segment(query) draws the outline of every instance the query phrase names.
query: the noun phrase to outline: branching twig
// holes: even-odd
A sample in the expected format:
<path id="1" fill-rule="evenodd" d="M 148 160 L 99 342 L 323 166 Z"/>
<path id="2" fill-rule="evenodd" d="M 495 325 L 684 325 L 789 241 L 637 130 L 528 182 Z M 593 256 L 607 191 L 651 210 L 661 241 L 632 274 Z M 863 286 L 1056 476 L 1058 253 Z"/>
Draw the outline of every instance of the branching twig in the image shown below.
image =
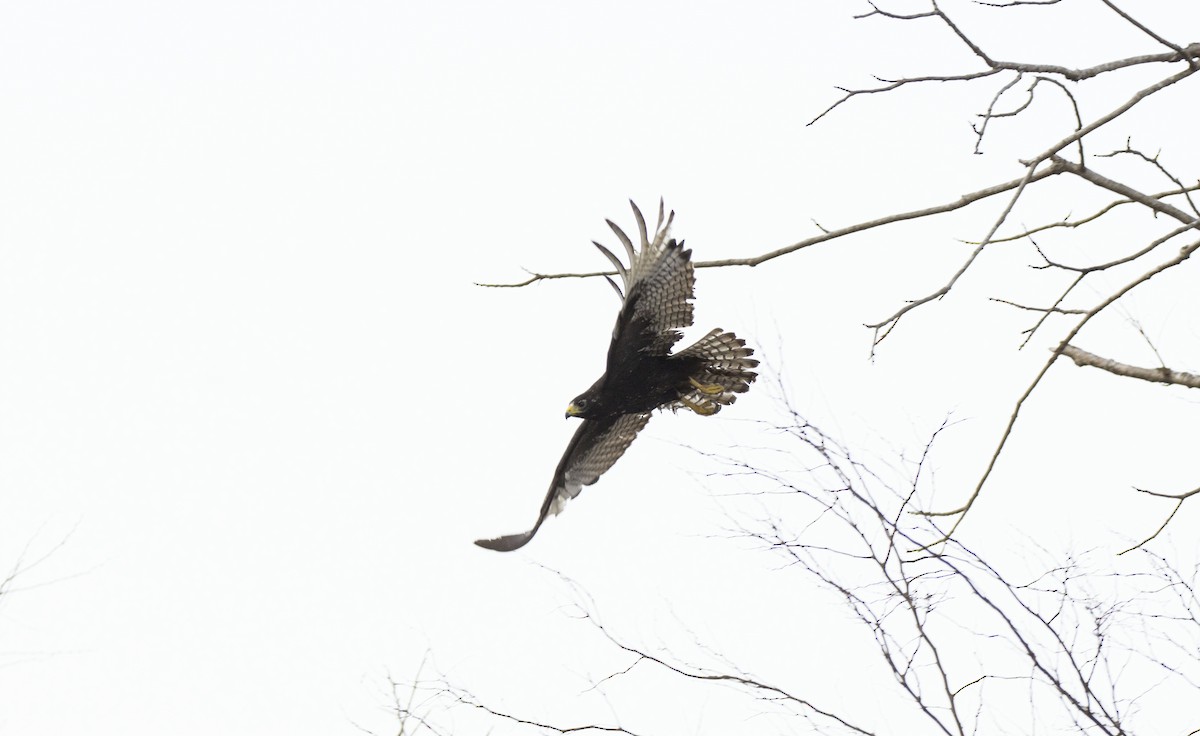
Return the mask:
<path id="1" fill-rule="evenodd" d="M 1125 154 L 1135 156 L 1152 165 L 1167 178 L 1177 185 L 1179 193 L 1183 194 L 1195 215 L 1200 216 L 1200 209 L 1192 199 L 1190 194 L 1196 187 L 1189 187 L 1184 185 L 1181 179 L 1170 172 L 1159 160 L 1157 155 L 1152 157 L 1147 155 L 1141 151 L 1132 148 L 1128 139 L 1124 149 L 1113 151 L 1107 154 L 1100 154 L 1098 158 L 1107 158 Z"/>
<path id="2" fill-rule="evenodd" d="M 883 321 L 865 325 L 874 332 L 872 343 L 872 356 L 875 349 L 892 331 L 905 314 L 922 305 L 941 298 L 947 294 L 958 280 L 963 275 L 991 241 L 991 239 L 1010 213 L 1028 184 L 1042 178 L 1060 173 L 1061 165 L 1053 161 L 1050 166 L 1035 175 L 1036 164 L 1030 165 L 1025 176 L 1021 179 L 1007 205 L 993 224 L 990 231 L 960 267 L 941 288 L 921 298 L 910 301 Z"/>
<path id="3" fill-rule="evenodd" d="M 1184 262 L 1200 247 L 1200 241 L 1196 241 L 1182 248 L 1177 256 L 1159 265 L 1135 279 L 1109 296 L 1080 319 L 1061 342 L 1017 402 L 995 450 L 981 478 L 973 492 L 964 504 L 958 508 L 943 512 L 920 512 L 924 515 L 933 516 L 959 516 L 944 538 L 933 544 L 938 544 L 949 539 L 977 499 L 1000 456 L 1015 425 L 1021 409 L 1065 347 L 1091 319 L 1133 289 L 1147 282 L 1157 275 Z"/>
<path id="4" fill-rule="evenodd" d="M 888 83 L 882 87 L 853 89 L 838 88 L 845 94 L 807 123 L 812 125 L 852 98 L 861 95 L 888 92 L 906 85 L 931 81 L 972 81 L 1004 71 L 1013 71 L 1019 74 L 1037 74 L 1050 75 L 1074 82 L 1084 81 L 1103 74 L 1145 64 L 1186 61 L 1193 69 L 1200 65 L 1200 42 L 1183 47 L 1168 42 L 1104 0 L 1111 7 L 1133 25 L 1168 47 L 1172 51 L 1155 54 L 1140 55 L 1111 61 L 1085 68 L 1072 68 L 1051 64 L 1039 64 L 994 60 L 974 42 L 934 2 L 932 10 L 920 13 L 906 14 L 888 12 L 871 3 L 872 11 L 854 17 L 858 19 L 876 16 L 905 21 L 938 18 L 986 65 L 986 70 L 955 75 L 933 75 L 891 80 L 879 79 Z M 1047 5 L 1056 2 L 1033 2 L 1029 0 L 1018 0 L 1014 2 L 998 3 L 983 2 L 978 4 L 1001 8 L 1022 5 Z"/>
<path id="5" fill-rule="evenodd" d="M 1119 553 L 1121 555 L 1141 548 L 1159 536 L 1172 520 L 1188 498 L 1200 493 L 1200 487 L 1186 492 L 1175 494 L 1165 493 L 1139 488 L 1134 488 L 1138 492 L 1157 497 L 1176 500 L 1176 504 L 1159 527 L 1150 535 L 1137 544 Z"/>
<path id="6" fill-rule="evenodd" d="M 1151 195 L 1147 195 L 1134 189 L 1129 186 L 1106 177 L 1092 169 L 1076 163 L 1072 162 L 1053 154 L 1049 159 L 1059 164 L 1063 170 L 1076 175 L 1100 187 L 1121 195 L 1125 198 L 1143 205 L 1150 209 L 1178 220 L 1187 225 L 1193 225 L 1198 221 L 1196 216 L 1183 211 Z"/>
<path id="7" fill-rule="evenodd" d="M 1077 273 L 1081 276 L 1126 264 L 1138 259 L 1178 236 L 1196 228 L 1196 224 L 1191 221 L 1170 231 L 1155 239 L 1139 250 L 1108 262 L 1086 266 L 1072 266 L 1050 260 L 1039 247 L 1038 251 L 1045 262 L 1046 266 Z"/>
<path id="8" fill-rule="evenodd" d="M 1059 228 L 1074 229 L 1086 224 L 1092 223 L 1119 206 L 1134 203 L 1128 199 L 1120 199 L 1110 203 L 1095 213 L 1077 220 L 1065 219 L 1026 229 L 1020 233 L 1009 236 L 993 238 L 992 243 L 1014 242 L 1048 230 Z M 1184 194 L 1200 190 L 1200 184 L 1190 186 L 1147 195 L 1157 199 L 1162 199 L 1169 196 Z M 978 242 L 966 241 L 969 245 L 978 245 Z"/>

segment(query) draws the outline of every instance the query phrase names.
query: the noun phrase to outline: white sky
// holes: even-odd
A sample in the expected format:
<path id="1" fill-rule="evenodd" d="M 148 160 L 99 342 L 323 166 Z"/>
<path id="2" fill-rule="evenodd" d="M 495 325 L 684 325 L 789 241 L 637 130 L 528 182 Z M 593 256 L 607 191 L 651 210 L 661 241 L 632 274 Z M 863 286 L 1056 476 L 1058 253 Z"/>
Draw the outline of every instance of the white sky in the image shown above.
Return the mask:
<path id="1" fill-rule="evenodd" d="M 564 405 L 599 375 L 617 303 L 603 281 L 557 281 L 519 290 L 482 289 L 473 282 L 519 280 L 526 269 L 584 271 L 607 265 L 588 241 L 612 242 L 603 218 L 631 227 L 628 197 L 651 210 L 661 195 L 698 260 L 755 255 L 834 227 L 943 201 L 1022 172 L 1017 162 L 1068 130 L 1060 100 L 1048 95 L 1039 116 L 998 127 L 983 156 L 971 156 L 970 115 L 985 106 L 995 86 L 931 88 L 853 102 L 817 126 L 804 126 L 847 85 L 870 83 L 870 74 L 937 73 L 971 61 L 934 27 L 851 20 L 859 3 L 668 3 L 156 2 L 6 2 L 0 16 L 0 570 L 39 559 L 0 601 L 0 732 L 18 734 L 323 734 L 390 729 L 385 679 L 414 677 L 427 650 L 449 677 L 500 708 L 571 720 L 580 691 L 619 661 L 562 608 L 573 597 L 541 564 L 577 579 L 624 630 L 657 642 L 683 622 L 749 666 L 837 696 L 839 678 L 857 676 L 856 643 L 806 634 L 845 623 L 845 613 L 782 584 L 770 561 L 718 538 L 737 502 L 717 498 L 690 450 L 756 441 L 748 420 L 774 412 L 767 381 L 717 418 L 657 417 L 622 461 L 518 554 L 480 551 L 471 540 L 528 528 L 573 425 L 561 419 Z M 949 299 L 910 315 L 870 363 L 868 323 L 944 283 L 1002 205 L 997 201 L 929 224 L 897 226 L 749 269 L 698 272 L 697 328 L 726 327 L 749 339 L 807 417 L 880 457 L 919 447 L 947 413 L 966 421 L 946 439 L 939 465 L 938 497 L 961 501 L 1054 334 L 1017 353 L 1028 316 L 986 300 L 1048 294 L 1030 285 L 1028 248 L 996 249 Z M 1063 363 L 1025 413 L 1009 454 L 964 530 L 999 546 L 1017 530 L 1051 546 L 1120 549 L 1161 522 L 1164 506 L 1133 497 L 1132 483 L 1174 491 L 1194 487 L 1195 400 L 1183 391 L 1128 384 Z M 1159 49 L 1080 0 L 1045 17 L 1082 19 L 1083 34 L 1014 14 L 957 7 L 997 57 L 1080 65 Z M 1193 263 L 1127 302 L 1171 366 L 1198 368 Z M 1116 148 L 1131 134 L 1185 174 L 1200 164 L 1181 110 L 1195 111 L 1192 80 L 1098 139 Z M 1130 325 L 1113 317 L 1080 338 L 1080 346 L 1147 365 L 1155 359 Z M 1165 32 L 1198 27 L 1200 8 L 1164 0 L 1137 4 L 1140 19 Z M 1055 207 L 1021 213 L 1032 222 L 1086 211 L 1092 200 L 1065 186 Z M 716 704 L 681 721 L 691 731 L 721 732 Z M 1195 538 L 1196 509 L 1185 508 L 1173 524 L 1180 538 Z M 784 611 L 798 635 L 783 642 L 765 620 Z M 1086 114 L 1116 104 L 1100 80 Z"/>

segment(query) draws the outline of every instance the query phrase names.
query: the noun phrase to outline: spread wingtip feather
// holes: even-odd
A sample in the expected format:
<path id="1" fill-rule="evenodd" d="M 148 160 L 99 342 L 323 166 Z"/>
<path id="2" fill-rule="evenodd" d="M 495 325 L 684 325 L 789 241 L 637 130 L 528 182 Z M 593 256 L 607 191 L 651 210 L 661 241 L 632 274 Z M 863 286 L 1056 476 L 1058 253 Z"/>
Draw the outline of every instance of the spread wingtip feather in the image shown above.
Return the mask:
<path id="1" fill-rule="evenodd" d="M 489 539 L 483 539 L 474 541 L 476 545 L 486 549 L 503 552 L 513 551 L 522 547 L 530 541 L 536 532 L 536 528 L 524 533 L 510 535 Z"/>

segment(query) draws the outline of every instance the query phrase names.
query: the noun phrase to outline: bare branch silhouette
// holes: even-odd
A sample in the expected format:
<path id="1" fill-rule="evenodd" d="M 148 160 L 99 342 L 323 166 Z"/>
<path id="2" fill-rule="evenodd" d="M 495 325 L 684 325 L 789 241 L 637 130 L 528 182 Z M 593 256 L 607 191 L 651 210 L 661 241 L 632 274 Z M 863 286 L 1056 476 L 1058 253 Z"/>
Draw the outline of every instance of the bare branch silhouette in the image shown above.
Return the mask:
<path id="1" fill-rule="evenodd" d="M 1149 382 L 1180 385 L 1192 388 L 1200 388 L 1200 375 L 1169 369 L 1165 367 L 1153 368 L 1134 366 L 1098 356 L 1071 345 L 1066 345 L 1061 350 L 1062 354 L 1072 359 L 1077 366 L 1089 366 L 1098 368 L 1119 376 L 1130 377 Z"/>
<path id="2" fill-rule="evenodd" d="M 1024 183 L 1037 182 L 1062 171 L 1052 164 L 1030 177 L 1023 177 L 981 189 L 964 195 L 950 202 L 885 216 L 846 227 L 825 231 L 821 234 L 757 256 L 693 262 L 694 268 L 709 268 L 735 266 L 756 266 L 779 257 L 822 243 L 894 223 L 921 218 L 954 211 L 1001 193 L 1020 187 Z M 617 272 L 609 271 L 544 274 L 532 272 L 530 278 L 520 282 L 508 283 L 478 283 L 479 287 L 514 288 L 526 286 L 542 280 L 615 276 Z"/>
<path id="3" fill-rule="evenodd" d="M 704 663 L 669 649 L 654 651 L 629 641 L 600 620 L 596 600 L 568 576 L 550 571 L 576 601 L 565 614 L 599 632 L 612 651 L 626 657 L 596 684 L 626 681 L 632 693 L 646 690 L 640 678 L 664 675 L 682 687 L 705 688 L 718 685 L 741 694 L 763 710 L 788 712 L 814 733 L 880 734 L 884 733 L 943 734 L 1072 732 L 1118 736 L 1146 732 L 1182 733 L 1192 715 L 1182 708 L 1172 715 L 1136 706 L 1150 688 L 1167 702 L 1189 702 L 1200 695 L 1200 662 L 1186 642 L 1200 641 L 1200 605 L 1194 581 L 1153 551 L 1110 570 L 1111 556 L 1091 553 L 1066 555 L 1023 542 L 1025 563 L 1037 554 L 1046 561 L 1034 577 L 1020 576 L 988 556 L 1009 547 L 975 549 L 959 536 L 944 541 L 936 553 L 929 550 L 944 533 L 931 518 L 907 512 L 926 502 L 938 438 L 950 428 L 949 421 L 936 428 L 919 454 L 894 467 L 860 461 L 842 442 L 805 420 L 783 398 L 780 419 L 761 422 L 763 438 L 775 438 L 763 448 L 736 447 L 731 454 L 696 451 L 713 469 L 707 476 L 714 492 L 728 485 L 756 511 L 747 521 L 731 508 L 732 541 L 753 541 L 758 547 L 734 562 L 752 562 L 764 554 L 774 561 L 777 584 L 795 589 L 815 605 L 838 600 L 874 647 L 875 661 L 859 664 L 860 672 L 884 674 L 894 683 L 895 692 L 872 694 L 896 704 L 885 714 L 821 707 L 783 682 L 757 677 L 700 642 L 695 646 Z M 620 725 L 561 726 L 541 718 L 498 711 L 444 682 L 438 685 L 452 704 L 477 710 L 504 723 L 558 733 L 632 733 Z M 1181 645 L 1151 646 L 1151 642 L 1175 642 Z M 634 705 L 616 701 L 615 710 Z"/>

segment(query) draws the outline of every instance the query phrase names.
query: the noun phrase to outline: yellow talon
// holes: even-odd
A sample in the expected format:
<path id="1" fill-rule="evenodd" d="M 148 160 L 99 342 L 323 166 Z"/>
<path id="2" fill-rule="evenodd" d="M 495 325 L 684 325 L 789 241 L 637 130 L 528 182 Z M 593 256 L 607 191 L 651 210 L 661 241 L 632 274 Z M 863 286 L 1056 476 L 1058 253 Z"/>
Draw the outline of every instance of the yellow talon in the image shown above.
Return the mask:
<path id="1" fill-rule="evenodd" d="M 714 414 L 717 410 L 717 408 L 712 406 L 707 406 L 693 402 L 681 395 L 678 400 L 678 401 L 698 415 L 707 416 Z"/>
<path id="2" fill-rule="evenodd" d="M 692 377 L 688 377 L 689 384 L 702 393 L 711 396 L 723 394 L 726 388 L 718 384 L 702 384 Z"/>

